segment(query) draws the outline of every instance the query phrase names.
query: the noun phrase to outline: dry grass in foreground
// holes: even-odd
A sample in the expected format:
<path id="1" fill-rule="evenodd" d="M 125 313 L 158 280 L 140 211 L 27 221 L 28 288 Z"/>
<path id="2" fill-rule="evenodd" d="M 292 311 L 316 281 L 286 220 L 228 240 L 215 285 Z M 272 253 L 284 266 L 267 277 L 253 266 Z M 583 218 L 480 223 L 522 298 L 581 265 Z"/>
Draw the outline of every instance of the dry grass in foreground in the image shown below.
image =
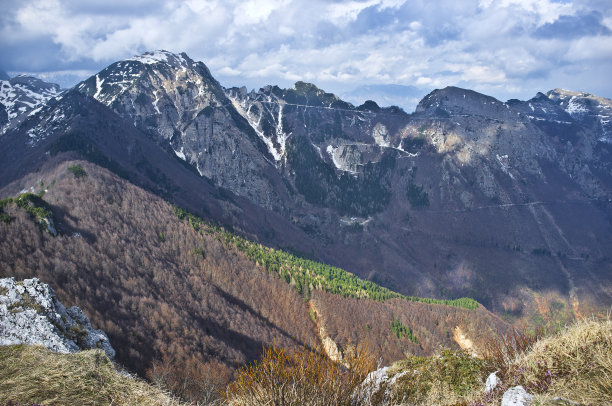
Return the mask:
<path id="1" fill-rule="evenodd" d="M 490 345 L 486 360 L 490 368 L 498 371 L 498 375 L 502 380 L 502 384 L 493 392 L 481 395 L 474 405 L 489 405 L 498 404 L 502 393 L 509 387 L 521 385 L 530 393 L 534 395 L 533 405 L 556 405 L 561 398 L 565 404 L 596 405 L 612 405 L 612 320 L 608 317 L 602 320 L 586 319 L 578 321 L 558 332 L 545 337 L 529 336 L 521 332 L 501 338 L 497 345 Z"/>
<path id="2" fill-rule="evenodd" d="M 511 386 L 522 385 L 534 396 L 532 405 L 612 405 L 612 320 L 581 320 L 557 333 L 534 341 L 516 334 L 500 338 L 494 357 L 486 359 L 476 358 L 463 351 L 443 350 L 431 357 L 411 356 L 387 369 L 390 380 L 375 385 L 364 379 L 376 367 L 375 359 L 361 349 L 345 355 L 345 365 L 331 361 L 322 349 L 309 350 L 299 346 L 289 350 L 273 346 L 265 347 L 259 361 L 245 366 L 238 371 L 236 378 L 224 391 L 222 400 L 211 400 L 210 404 L 234 406 L 318 406 L 457 405 L 470 406 L 499 405 L 503 392 Z M 162 391 L 139 380 L 120 375 L 100 350 L 67 355 L 54 354 L 40 347 L 8 346 L 0 348 L 0 404 L 62 404 L 97 405 L 105 404 L 128 405 L 181 405 Z M 503 382 L 492 392 L 484 393 L 484 379 L 495 369 Z"/>
<path id="3" fill-rule="evenodd" d="M 183 405 L 162 391 L 141 380 L 125 376 L 117 372 L 111 362 L 101 350 L 90 350 L 72 354 L 56 354 L 42 347 L 19 345 L 12 346 L 0 346 L 0 404 L 83 405 Z"/>
<path id="4" fill-rule="evenodd" d="M 503 336 L 489 344 L 484 358 L 477 358 L 461 351 L 441 350 L 436 356 L 420 357 L 411 356 L 394 364 L 388 371 L 390 379 L 378 389 L 374 397 L 368 401 L 368 406 L 398 405 L 431 406 L 435 405 L 498 406 L 505 391 L 510 387 L 521 385 L 534 396 L 532 405 L 612 405 L 612 321 L 608 318 L 603 320 L 581 320 L 552 335 L 543 336 L 541 331 L 529 334 L 524 330 L 519 330 Z M 485 394 L 485 378 L 495 370 L 502 383 L 494 390 Z"/>
<path id="5" fill-rule="evenodd" d="M 513 368 L 509 372 L 510 377 L 516 375 L 520 376 L 519 382 L 534 393 L 541 394 L 543 398 L 550 397 L 561 397 L 577 403 L 591 405 L 612 405 L 612 320 L 608 319 L 603 321 L 589 320 L 580 321 L 553 336 L 542 339 L 535 343 L 530 351 L 518 357 Z"/>
<path id="6" fill-rule="evenodd" d="M 229 385 L 226 391 L 225 400 L 229 406 L 289 405 L 318 406 L 339 406 L 356 404 L 355 392 L 365 378 L 376 366 L 375 359 L 367 354 L 366 350 L 358 349 L 352 354 L 345 357 L 346 366 L 329 359 L 322 348 L 312 350 L 296 347 L 290 350 L 270 346 L 264 348 L 260 361 L 246 366 L 239 370 L 236 380 Z"/>

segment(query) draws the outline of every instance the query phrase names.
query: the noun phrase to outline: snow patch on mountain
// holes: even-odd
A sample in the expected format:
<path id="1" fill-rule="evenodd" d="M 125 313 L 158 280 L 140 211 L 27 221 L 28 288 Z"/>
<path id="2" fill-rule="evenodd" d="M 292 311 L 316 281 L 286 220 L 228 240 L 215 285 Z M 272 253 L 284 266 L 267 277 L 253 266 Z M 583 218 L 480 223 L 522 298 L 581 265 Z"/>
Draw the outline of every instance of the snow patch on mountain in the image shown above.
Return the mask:
<path id="1" fill-rule="evenodd" d="M 515 179 L 513 174 L 511 173 L 510 172 L 508 168 L 509 164 L 509 158 L 507 154 L 505 155 L 500 156 L 499 154 L 495 154 L 496 158 L 503 172 L 510 176 L 511 179 Z"/>
<path id="2" fill-rule="evenodd" d="M 251 127 L 263 141 L 276 162 L 279 162 L 282 158 L 285 152 L 285 142 L 288 136 L 283 133 L 282 126 L 282 104 L 279 108 L 279 122 L 276 129 L 277 138 L 280 145 L 280 153 L 277 149 L 274 144 L 272 137 L 268 137 L 260 128 L 260 126 L 263 114 L 260 110 L 258 114 L 253 113 L 250 105 L 248 105 L 247 100 L 241 102 L 239 99 L 230 96 L 229 98 L 232 104 L 239 114 L 245 118 Z"/>
<path id="3" fill-rule="evenodd" d="M 567 113 L 571 115 L 572 116 L 581 115 L 589 111 L 581 105 L 576 99 L 576 97 L 572 97 L 569 101 L 565 109 Z"/>
<path id="4" fill-rule="evenodd" d="M 361 163 L 359 159 L 354 156 L 349 151 L 347 154 L 347 148 L 350 148 L 350 146 L 344 146 L 334 147 L 331 145 L 327 145 L 326 151 L 330 157 L 336 169 L 354 174 L 358 173 L 354 168 Z"/>
<path id="5" fill-rule="evenodd" d="M 27 130 L 26 133 L 30 138 L 29 145 L 33 147 L 49 135 L 59 132 L 66 131 L 70 125 L 70 121 L 68 117 L 72 116 L 61 107 L 56 107 L 54 110 L 47 106 L 41 106 L 41 112 L 42 110 L 41 118 L 35 125 Z"/>
<path id="6" fill-rule="evenodd" d="M 0 80 L 0 109 L 3 106 L 7 116 L 7 121 L 3 122 L 0 119 L 0 135 L 6 132 L 9 126 L 15 126 L 35 110 L 37 111 L 51 99 L 60 95 L 62 91 L 58 85 L 45 82 L 37 78 L 26 76 L 17 76 L 9 80 Z"/>
<path id="7" fill-rule="evenodd" d="M 141 55 L 137 55 L 127 59 L 128 60 L 138 61 L 147 64 L 153 64 L 162 62 L 163 63 L 168 63 L 168 56 L 166 52 L 160 51 L 154 51 L 152 52 L 147 52 Z"/>
<path id="8" fill-rule="evenodd" d="M 558 104 L 562 108 L 577 122 L 581 125 L 585 125 L 594 128 L 597 137 L 597 141 L 609 143 L 612 143 L 612 126 L 611 122 L 612 116 L 612 100 L 602 97 L 583 92 L 575 92 L 562 89 L 555 89 L 547 93 L 547 97 Z"/>
<path id="9" fill-rule="evenodd" d="M 174 150 L 175 153 L 177 157 L 178 157 L 184 161 L 186 161 L 186 156 L 185 156 L 183 147 L 180 147 L 182 148 L 178 151 Z"/>
<path id="10" fill-rule="evenodd" d="M 147 65 L 153 65 L 161 63 L 183 68 L 183 71 L 188 66 L 188 62 L 183 55 L 177 54 L 163 50 L 158 50 L 156 51 L 146 52 L 143 54 L 134 56 L 130 58 L 126 59 L 126 61 L 135 61 L 140 62 Z"/>

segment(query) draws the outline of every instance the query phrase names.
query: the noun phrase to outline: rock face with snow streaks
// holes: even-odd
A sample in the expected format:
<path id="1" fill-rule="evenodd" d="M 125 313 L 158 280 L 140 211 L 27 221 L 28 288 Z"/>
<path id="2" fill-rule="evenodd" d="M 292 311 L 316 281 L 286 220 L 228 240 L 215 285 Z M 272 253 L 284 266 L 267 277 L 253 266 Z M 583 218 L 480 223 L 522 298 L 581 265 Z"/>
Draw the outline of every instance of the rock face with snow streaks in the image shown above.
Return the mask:
<path id="1" fill-rule="evenodd" d="M 226 97 L 223 89 L 203 63 L 193 61 L 185 54 L 174 54 L 163 50 L 148 53 L 115 63 L 78 85 L 77 90 L 96 99 L 139 128 L 150 134 L 172 150 L 177 157 L 194 166 L 200 174 L 210 179 L 216 184 L 248 198 L 264 207 L 274 208 L 279 199 L 274 185 L 272 158 L 263 142 Z"/>
<path id="2" fill-rule="evenodd" d="M 55 84 L 45 82 L 37 78 L 26 76 L 17 76 L 7 80 L 0 80 L 0 135 L 7 131 L 8 127 L 15 128 L 24 118 L 33 113 L 43 106 L 51 99 L 58 96 L 62 93 L 60 87 Z"/>
<path id="3" fill-rule="evenodd" d="M 104 331 L 93 329 L 86 315 L 76 306 L 67 309 L 59 302 L 51 288 L 46 284 L 41 283 L 37 278 L 29 279 L 18 282 L 13 278 L 0 279 L 0 345 L 12 345 L 16 344 L 39 345 L 60 353 L 70 353 L 85 349 L 101 348 L 111 360 L 115 357 L 115 353 Z"/>

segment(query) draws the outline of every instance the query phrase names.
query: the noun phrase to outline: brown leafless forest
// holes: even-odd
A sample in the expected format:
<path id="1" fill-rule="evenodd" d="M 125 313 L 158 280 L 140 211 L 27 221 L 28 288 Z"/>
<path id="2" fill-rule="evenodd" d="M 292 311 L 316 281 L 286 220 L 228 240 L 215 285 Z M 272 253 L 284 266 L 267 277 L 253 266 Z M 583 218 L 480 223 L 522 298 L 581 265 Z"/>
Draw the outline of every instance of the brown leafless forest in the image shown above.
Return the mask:
<path id="1" fill-rule="evenodd" d="M 51 285 L 64 305 L 81 307 L 90 318 L 94 327 L 104 329 L 117 352 L 117 360 L 139 374 L 160 382 L 187 397 L 190 391 L 202 391 L 202 385 L 218 386 L 228 382 L 237 366 L 257 358 L 263 346 L 272 343 L 285 348 L 318 342 L 321 329 L 343 349 L 364 343 L 386 363 L 401 358 L 406 353 L 431 354 L 441 346 L 458 347 L 453 337 L 457 326 L 478 346 L 479 341 L 504 329 L 505 324 L 483 308 L 469 310 L 448 306 L 409 302 L 397 298 L 383 302 L 344 298 L 316 290 L 307 298 L 300 296 L 293 287 L 211 236 L 199 233 L 176 217 L 170 204 L 90 163 L 78 161 L 88 175 L 77 177 L 67 169 L 73 162 L 64 162 L 49 172 L 32 174 L 1 192 L 1 198 L 22 189 L 48 189 L 43 198 L 51 205 L 59 235 L 54 237 L 45 231 L 17 206 L 4 209 L 14 219 L 9 223 L 0 222 L 0 276 L 20 279 L 36 277 Z M 394 335 L 389 326 L 394 318 L 409 327 L 416 337 L 416 342 Z"/>

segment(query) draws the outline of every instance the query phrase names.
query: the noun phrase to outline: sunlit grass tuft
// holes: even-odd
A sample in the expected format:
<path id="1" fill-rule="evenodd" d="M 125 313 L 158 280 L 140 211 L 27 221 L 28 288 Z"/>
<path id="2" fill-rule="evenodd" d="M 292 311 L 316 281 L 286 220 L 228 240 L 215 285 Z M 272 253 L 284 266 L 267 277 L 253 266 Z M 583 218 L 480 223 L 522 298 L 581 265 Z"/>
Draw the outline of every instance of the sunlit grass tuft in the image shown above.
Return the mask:
<path id="1" fill-rule="evenodd" d="M 612 320 L 608 319 L 601 321 L 591 319 L 579 321 L 558 333 L 540 340 L 534 344 L 531 350 L 518 358 L 509 372 L 510 375 L 520 375 L 519 382 L 533 393 L 559 397 L 583 404 L 612 404 Z"/>
<path id="2" fill-rule="evenodd" d="M 311 350 L 298 347 L 288 350 L 272 346 L 264 348 L 260 361 L 246 366 L 239 370 L 236 380 L 228 386 L 225 397 L 227 404 L 233 406 L 284 405 L 325 406 L 336 406 L 356 404 L 356 391 L 366 376 L 376 367 L 375 360 L 364 350 L 359 350 L 345 358 L 346 365 L 330 360 L 322 348 Z"/>
<path id="3" fill-rule="evenodd" d="M 181 405 L 181 403 L 162 391 L 141 380 L 126 376 L 117 372 L 111 362 L 101 350 L 91 350 L 70 354 L 62 354 L 54 353 L 42 347 L 19 345 L 0 346 L 0 404 L 87 405 Z"/>

